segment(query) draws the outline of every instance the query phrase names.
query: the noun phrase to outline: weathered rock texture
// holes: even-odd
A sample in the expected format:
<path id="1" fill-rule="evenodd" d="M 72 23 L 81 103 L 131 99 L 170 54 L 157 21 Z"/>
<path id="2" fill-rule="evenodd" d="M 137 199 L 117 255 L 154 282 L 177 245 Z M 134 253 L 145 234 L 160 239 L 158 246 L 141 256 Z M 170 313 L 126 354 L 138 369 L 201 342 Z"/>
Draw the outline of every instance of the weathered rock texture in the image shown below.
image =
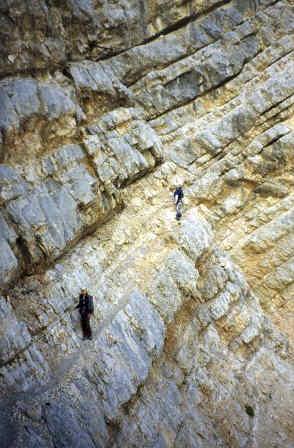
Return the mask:
<path id="1" fill-rule="evenodd" d="M 0 423 L 1 447 L 20 448 L 168 447 L 181 448 L 290 448 L 294 446 L 294 373 L 293 366 L 294 282 L 294 124 L 293 113 L 294 89 L 294 12 L 290 0 L 174 1 L 97 0 L 35 1 L 4 0 L 0 2 L 0 316 Z M 86 286 L 95 297 L 95 314 L 92 320 L 94 341 L 82 341 L 76 305 L 80 288 Z M 185 201 L 182 221 L 176 222 L 172 194 L 174 185 L 184 183 Z"/>

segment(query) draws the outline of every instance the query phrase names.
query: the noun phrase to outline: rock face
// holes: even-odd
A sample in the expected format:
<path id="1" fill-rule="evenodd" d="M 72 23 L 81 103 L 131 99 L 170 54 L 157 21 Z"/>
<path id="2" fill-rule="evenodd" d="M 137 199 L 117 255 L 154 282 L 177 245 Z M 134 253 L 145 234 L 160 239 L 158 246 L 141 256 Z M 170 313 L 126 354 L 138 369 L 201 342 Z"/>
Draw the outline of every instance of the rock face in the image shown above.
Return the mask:
<path id="1" fill-rule="evenodd" d="M 117 1 L 80 0 L 25 2 L 13 0 L 0 3 L 0 316 L 0 422 L 1 448 L 171 447 L 178 448 L 291 448 L 294 444 L 294 374 L 293 363 L 294 285 L 294 123 L 293 116 L 294 82 L 293 40 L 294 14 L 291 0 Z M 83 341 L 76 306 L 80 288 L 87 287 L 94 296 L 93 341 Z M 182 220 L 176 222 L 172 193 L 178 183 L 184 184 L 185 200 Z"/>

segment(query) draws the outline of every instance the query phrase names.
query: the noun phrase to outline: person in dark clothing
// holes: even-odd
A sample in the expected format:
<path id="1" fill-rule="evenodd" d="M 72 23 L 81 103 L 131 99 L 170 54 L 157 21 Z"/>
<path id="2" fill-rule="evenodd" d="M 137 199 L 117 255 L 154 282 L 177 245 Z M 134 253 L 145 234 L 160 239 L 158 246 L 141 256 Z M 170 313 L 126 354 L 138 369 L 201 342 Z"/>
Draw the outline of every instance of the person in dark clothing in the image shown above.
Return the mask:
<path id="1" fill-rule="evenodd" d="M 90 317 L 93 312 L 94 312 L 93 297 L 89 295 L 87 289 L 82 289 L 79 298 L 79 304 L 75 307 L 80 310 L 79 311 L 81 318 L 81 325 L 84 339 L 92 339 L 92 332 L 90 324 Z"/>
<path id="2" fill-rule="evenodd" d="M 174 195 L 174 198 L 176 205 L 181 201 L 182 201 L 183 197 L 184 197 L 184 193 L 182 187 L 180 186 L 178 187 L 177 187 L 175 191 L 173 197 Z"/>
<path id="3" fill-rule="evenodd" d="M 180 186 L 178 186 L 174 192 L 173 197 L 174 195 L 174 199 L 176 206 L 176 219 L 178 220 L 181 218 L 182 214 L 182 210 L 184 193 L 182 187 Z"/>

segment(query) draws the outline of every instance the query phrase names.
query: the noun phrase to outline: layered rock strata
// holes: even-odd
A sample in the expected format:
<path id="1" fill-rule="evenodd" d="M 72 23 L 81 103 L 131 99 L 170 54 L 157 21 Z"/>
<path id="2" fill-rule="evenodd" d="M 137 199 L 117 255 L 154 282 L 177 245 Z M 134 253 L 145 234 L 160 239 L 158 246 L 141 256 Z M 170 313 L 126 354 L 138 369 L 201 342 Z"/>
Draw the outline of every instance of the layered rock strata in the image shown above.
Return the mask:
<path id="1" fill-rule="evenodd" d="M 0 65 L 0 249 L 1 324 L 0 331 L 0 433 L 4 447 L 203 447 L 291 448 L 294 442 L 293 425 L 293 277 L 293 144 L 294 140 L 293 103 L 293 9 L 290 1 L 281 1 L 102 2 L 65 1 L 61 2 L 4 2 L 0 7 L 1 26 Z M 95 297 L 94 338 L 91 342 L 82 341 L 76 304 L 80 288 L 86 286 Z M 183 218 L 178 224 L 170 194 L 176 182 L 184 183 L 185 201 Z"/>

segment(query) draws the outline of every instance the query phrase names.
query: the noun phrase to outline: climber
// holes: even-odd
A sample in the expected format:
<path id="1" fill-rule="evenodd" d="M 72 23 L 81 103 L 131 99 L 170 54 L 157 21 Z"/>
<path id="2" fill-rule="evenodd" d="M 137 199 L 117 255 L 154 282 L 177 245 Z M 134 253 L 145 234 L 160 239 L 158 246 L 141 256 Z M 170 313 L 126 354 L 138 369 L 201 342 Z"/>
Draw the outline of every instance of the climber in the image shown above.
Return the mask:
<path id="1" fill-rule="evenodd" d="M 182 211 L 184 193 L 182 187 L 183 186 L 177 186 L 176 190 L 175 190 L 173 195 L 176 206 L 176 219 L 178 220 L 182 217 L 181 209 Z"/>
<path id="2" fill-rule="evenodd" d="M 81 289 L 81 292 L 79 298 L 79 303 L 76 307 L 77 310 L 78 308 L 80 313 L 81 319 L 81 325 L 83 333 L 83 338 L 86 339 L 92 339 L 92 332 L 90 324 L 90 316 L 94 311 L 93 297 L 89 295 L 87 289 Z"/>

